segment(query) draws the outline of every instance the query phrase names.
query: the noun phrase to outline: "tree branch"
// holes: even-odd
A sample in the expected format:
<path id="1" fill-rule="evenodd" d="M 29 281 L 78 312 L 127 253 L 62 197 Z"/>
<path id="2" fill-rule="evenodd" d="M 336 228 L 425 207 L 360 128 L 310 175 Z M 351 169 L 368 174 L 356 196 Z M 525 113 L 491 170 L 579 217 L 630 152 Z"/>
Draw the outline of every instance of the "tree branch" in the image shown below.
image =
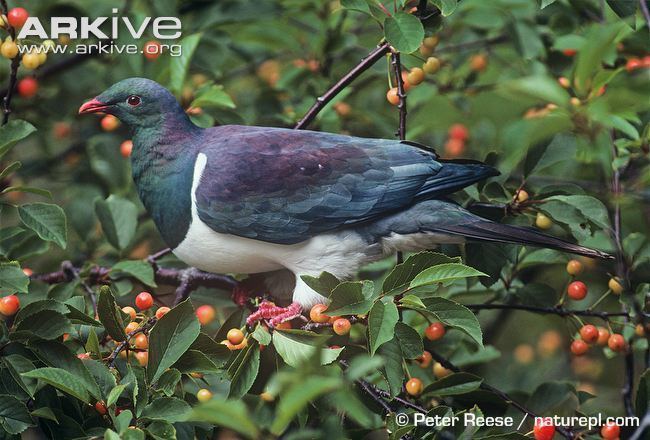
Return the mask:
<path id="1" fill-rule="evenodd" d="M 484 310 L 519 310 L 528 311 L 533 313 L 546 314 L 552 314 L 560 316 L 581 316 L 596 317 L 607 321 L 612 317 L 624 317 L 629 318 L 629 313 L 624 311 L 620 312 L 605 312 L 592 310 L 588 309 L 584 310 L 573 310 L 560 307 L 542 307 L 517 304 L 465 304 L 466 307 L 473 311 Z"/>
<path id="2" fill-rule="evenodd" d="M 121 352 L 129 347 L 130 341 L 134 336 L 140 333 L 144 333 L 147 334 L 148 332 L 159 319 L 155 317 L 151 317 L 142 325 L 138 328 L 128 333 L 126 339 L 118 344 L 108 357 L 104 360 L 106 361 L 109 368 L 113 367 L 117 357 L 119 354 Z"/>
<path id="3" fill-rule="evenodd" d="M 407 97 L 405 92 L 404 83 L 402 76 L 402 70 L 400 57 L 400 53 L 396 51 L 391 51 L 391 63 L 393 67 L 399 100 L 398 106 L 399 112 L 399 121 L 398 130 L 396 134 L 400 140 L 405 140 L 406 132 L 406 126 L 407 106 L 406 101 Z"/>

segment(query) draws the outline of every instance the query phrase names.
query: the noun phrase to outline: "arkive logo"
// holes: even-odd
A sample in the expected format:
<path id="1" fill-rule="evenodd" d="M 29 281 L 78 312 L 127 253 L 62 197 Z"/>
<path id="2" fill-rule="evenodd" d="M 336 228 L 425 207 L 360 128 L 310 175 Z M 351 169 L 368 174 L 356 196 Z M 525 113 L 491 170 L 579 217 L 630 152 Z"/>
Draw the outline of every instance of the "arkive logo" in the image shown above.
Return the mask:
<path id="1" fill-rule="evenodd" d="M 48 33 L 38 17 L 30 16 L 16 37 L 22 39 L 33 37 L 38 37 L 42 39 L 55 39 L 64 35 L 72 39 L 88 39 L 94 36 L 100 40 L 117 39 L 125 29 L 135 39 L 140 39 L 149 27 L 156 38 L 164 40 L 178 39 L 182 34 L 182 27 L 180 19 L 176 17 L 146 17 L 139 26 L 133 23 L 130 18 L 115 15 L 111 17 L 98 17 L 93 19 L 88 17 L 50 17 L 50 33 Z M 110 35 L 99 28 L 110 21 Z M 112 9 L 112 14 L 118 14 L 118 9 Z"/>

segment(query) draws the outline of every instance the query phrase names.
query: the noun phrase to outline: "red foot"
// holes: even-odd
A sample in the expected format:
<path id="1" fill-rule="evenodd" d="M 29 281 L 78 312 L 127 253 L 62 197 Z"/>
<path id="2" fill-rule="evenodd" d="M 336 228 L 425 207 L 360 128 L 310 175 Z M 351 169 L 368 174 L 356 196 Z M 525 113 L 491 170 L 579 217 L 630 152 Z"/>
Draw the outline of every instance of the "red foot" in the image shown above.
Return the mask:
<path id="1" fill-rule="evenodd" d="M 300 316 L 302 309 L 301 305 L 297 303 L 293 303 L 285 308 L 277 306 L 273 303 L 268 301 L 263 301 L 259 306 L 258 310 L 250 315 L 247 319 L 247 323 L 250 327 L 255 323 L 263 319 L 267 319 L 272 327 Z"/>
<path id="2" fill-rule="evenodd" d="M 233 288 L 231 296 L 234 303 L 241 307 L 245 306 L 250 296 L 251 292 L 245 288 L 240 286 L 237 286 Z"/>

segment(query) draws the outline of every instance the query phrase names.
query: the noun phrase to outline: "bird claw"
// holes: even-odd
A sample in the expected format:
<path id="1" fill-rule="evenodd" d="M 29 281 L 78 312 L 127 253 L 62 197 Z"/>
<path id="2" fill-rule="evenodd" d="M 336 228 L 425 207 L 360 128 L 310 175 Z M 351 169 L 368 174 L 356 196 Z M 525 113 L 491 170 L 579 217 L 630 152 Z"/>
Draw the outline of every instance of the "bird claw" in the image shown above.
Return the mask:
<path id="1" fill-rule="evenodd" d="M 251 314 L 247 319 L 247 325 L 251 326 L 257 322 L 264 319 L 268 321 L 271 326 L 274 327 L 284 322 L 289 321 L 301 315 L 302 311 L 302 306 L 297 303 L 293 303 L 286 307 L 280 307 L 269 301 L 263 301 L 259 306 L 258 310 Z"/>

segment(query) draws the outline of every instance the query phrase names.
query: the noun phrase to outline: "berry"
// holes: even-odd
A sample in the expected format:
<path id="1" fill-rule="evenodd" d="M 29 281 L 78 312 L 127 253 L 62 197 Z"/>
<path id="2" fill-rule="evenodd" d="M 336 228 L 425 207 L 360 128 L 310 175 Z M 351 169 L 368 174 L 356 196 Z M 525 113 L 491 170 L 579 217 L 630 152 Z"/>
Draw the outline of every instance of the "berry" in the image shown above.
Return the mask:
<path id="1" fill-rule="evenodd" d="M 135 347 L 139 349 L 147 349 L 148 347 L 148 340 L 147 336 L 143 333 L 139 333 L 135 338 Z"/>
<path id="2" fill-rule="evenodd" d="M 31 268 L 25 267 L 23 268 L 22 269 L 23 273 L 28 277 L 31 277 L 33 274 L 33 270 Z"/>
<path id="3" fill-rule="evenodd" d="M 202 305 L 196 309 L 196 315 L 201 325 L 206 325 L 213 321 L 216 313 L 214 308 L 210 305 Z"/>
<path id="4" fill-rule="evenodd" d="M 515 198 L 516 202 L 518 203 L 522 203 L 529 199 L 529 194 L 523 189 L 521 189 L 516 193 Z"/>
<path id="5" fill-rule="evenodd" d="M 7 14 L 7 19 L 10 25 L 15 28 L 21 28 L 25 23 L 29 17 L 27 10 L 21 7 L 11 8 Z"/>
<path id="6" fill-rule="evenodd" d="M 408 73 L 402 70 L 401 75 L 403 86 L 403 88 L 405 92 L 409 90 L 411 88 L 412 84 L 409 82 L 408 77 Z"/>
<path id="7" fill-rule="evenodd" d="M 135 355 L 136 359 L 140 365 L 140 366 L 145 367 L 147 366 L 148 362 L 148 352 L 144 351 L 142 352 L 136 352 Z"/>
<path id="8" fill-rule="evenodd" d="M 273 395 L 271 393 L 267 392 L 262 392 L 259 396 L 261 397 L 259 398 L 265 402 L 273 402 L 275 399 Z"/>
<path id="9" fill-rule="evenodd" d="M 430 49 L 435 49 L 439 42 L 439 38 L 436 36 L 425 37 L 422 43 L 423 46 Z"/>
<path id="10" fill-rule="evenodd" d="M 120 152 L 123 157 L 127 158 L 131 155 L 133 147 L 133 142 L 130 140 L 125 140 L 120 146 Z"/>
<path id="11" fill-rule="evenodd" d="M 618 278 L 615 277 L 610 279 L 608 283 L 608 287 L 612 292 L 613 294 L 617 295 L 621 295 L 624 289 Z"/>
<path id="12" fill-rule="evenodd" d="M 571 260 L 567 263 L 566 270 L 568 274 L 574 276 L 578 275 L 582 272 L 584 268 L 582 263 L 580 261 L 576 260 Z"/>
<path id="13" fill-rule="evenodd" d="M 637 324 L 635 327 L 635 334 L 640 337 L 646 336 L 645 335 L 645 329 L 643 325 L 641 324 Z"/>
<path id="14" fill-rule="evenodd" d="M 418 85 L 424 81 L 425 75 L 424 71 L 420 68 L 416 67 L 413 67 L 408 74 L 407 78 L 409 83 L 414 86 Z"/>
<path id="15" fill-rule="evenodd" d="M 163 307 L 158 308 L 155 315 L 157 319 L 160 319 L 171 310 L 169 309 L 171 308 L 167 307 L 163 306 Z"/>
<path id="16" fill-rule="evenodd" d="M 580 99 L 576 97 L 571 97 L 569 101 L 571 105 L 575 107 L 579 107 L 581 104 L 581 103 Z"/>
<path id="17" fill-rule="evenodd" d="M 351 324 L 349 320 L 345 318 L 339 318 L 333 322 L 333 331 L 338 335 L 345 335 L 349 333 L 350 332 Z"/>
<path id="18" fill-rule="evenodd" d="M 22 61 L 23 67 L 24 67 L 29 70 L 33 70 L 39 67 L 41 63 L 40 62 L 40 58 L 38 54 L 36 53 L 28 53 L 24 55 L 23 54 Z"/>
<path id="19" fill-rule="evenodd" d="M 606 440 L 615 440 L 619 438 L 620 434 L 620 426 L 612 422 L 608 422 L 607 424 L 602 427 L 600 433 L 602 438 Z"/>
<path id="20" fill-rule="evenodd" d="M 479 54 L 472 56 L 470 60 L 470 69 L 476 72 L 480 72 L 484 70 L 487 66 L 488 61 L 486 56 L 482 54 Z"/>
<path id="21" fill-rule="evenodd" d="M 447 140 L 444 147 L 445 153 L 448 157 L 456 157 L 460 156 L 464 153 L 465 149 L 465 144 L 463 140 L 457 139 L 452 138 Z"/>
<path id="22" fill-rule="evenodd" d="M 640 59 L 636 58 L 631 58 L 626 62 L 626 66 L 625 67 L 628 72 L 632 72 L 632 71 L 642 67 L 643 63 Z"/>
<path id="23" fill-rule="evenodd" d="M 570 82 L 568 78 L 564 77 L 559 77 L 558 80 L 558 82 L 563 88 L 568 89 L 570 86 Z"/>
<path id="24" fill-rule="evenodd" d="M 594 325 L 588 324 L 582 327 L 579 331 L 581 337 L 584 342 L 591 344 L 597 342 L 599 334 L 597 329 Z"/>
<path id="25" fill-rule="evenodd" d="M 4 297 L 0 299 L 0 314 L 7 316 L 12 316 L 17 313 L 17 312 L 20 307 L 20 303 L 19 298 L 15 295 L 10 295 Z"/>
<path id="26" fill-rule="evenodd" d="M 199 379 L 203 378 L 205 376 L 201 373 L 197 372 L 192 372 L 191 371 L 190 376 L 194 378 Z"/>
<path id="27" fill-rule="evenodd" d="M 598 327 L 598 335 L 597 344 L 601 346 L 603 346 L 607 345 L 609 337 L 610 337 L 610 333 L 606 328 L 602 327 Z"/>
<path id="28" fill-rule="evenodd" d="M 125 333 L 129 334 L 139 328 L 139 324 L 137 322 L 133 321 L 134 322 L 130 322 L 125 328 Z"/>
<path id="29" fill-rule="evenodd" d="M 571 344 L 571 345 L 570 349 L 573 354 L 577 356 L 581 356 L 585 354 L 588 350 L 589 348 L 588 344 L 584 341 L 580 339 L 575 339 Z"/>
<path id="30" fill-rule="evenodd" d="M 577 51 L 578 50 L 572 49 L 565 49 L 561 52 L 566 56 L 571 57 L 575 55 L 576 55 Z"/>
<path id="31" fill-rule="evenodd" d="M 551 419 L 536 419 L 533 432 L 535 440 L 552 440 L 554 436 L 555 432 L 555 427 L 551 423 Z"/>
<path id="32" fill-rule="evenodd" d="M 239 329 L 237 328 L 233 328 L 228 331 L 227 335 L 227 339 L 231 344 L 236 346 L 237 345 L 243 342 L 245 338 L 243 332 Z"/>
<path id="33" fill-rule="evenodd" d="M 319 323 L 325 323 L 329 321 L 330 317 L 323 313 L 327 308 L 327 305 L 323 304 L 315 304 L 311 309 L 309 315 L 312 322 Z"/>
<path id="34" fill-rule="evenodd" d="M 148 60 L 153 61 L 159 58 L 162 53 L 162 48 L 159 42 L 155 40 L 148 41 L 143 47 L 143 54 Z"/>
<path id="35" fill-rule="evenodd" d="M 0 53 L 4 58 L 11 59 L 15 58 L 18 55 L 19 51 L 18 47 L 16 43 L 12 41 L 5 41 L 0 47 Z"/>
<path id="36" fill-rule="evenodd" d="M 458 139 L 462 141 L 466 141 L 468 139 L 469 135 L 468 129 L 464 125 L 460 123 L 456 123 L 451 126 L 448 131 L 449 137 L 453 139 Z"/>
<path id="37" fill-rule="evenodd" d="M 567 288 L 567 293 L 570 298 L 574 300 L 580 300 L 584 299 L 587 295 L 588 290 L 586 284 L 580 281 L 571 282 Z"/>
<path id="38" fill-rule="evenodd" d="M 534 359 L 534 351 L 533 347 L 529 344 L 519 344 L 515 349 L 513 353 L 515 360 L 522 365 L 526 365 L 531 363 Z"/>
<path id="39" fill-rule="evenodd" d="M 201 389 L 197 392 L 196 396 L 198 401 L 203 403 L 209 401 L 213 396 L 212 392 L 207 389 Z"/>
<path id="40" fill-rule="evenodd" d="M 104 131 L 111 132 L 115 130 L 119 127 L 120 123 L 118 119 L 115 116 L 111 115 L 107 115 L 102 118 L 100 123 L 102 128 Z"/>
<path id="41" fill-rule="evenodd" d="M 440 379 L 449 375 L 453 372 L 452 371 L 446 368 L 439 362 L 435 362 L 433 368 L 433 373 L 436 378 Z"/>
<path id="42" fill-rule="evenodd" d="M 437 72 L 439 69 L 441 64 L 438 58 L 434 57 L 428 57 L 422 67 L 425 73 L 429 74 L 433 74 Z"/>
<path id="43" fill-rule="evenodd" d="M 536 217 L 535 224 L 539 229 L 543 229 L 544 230 L 549 229 L 552 227 L 553 223 L 551 219 L 542 213 L 538 212 Z"/>
<path id="44" fill-rule="evenodd" d="M 72 130 L 70 124 L 66 122 L 56 122 L 53 127 L 53 136 L 57 139 L 63 139 L 68 138 Z"/>
<path id="45" fill-rule="evenodd" d="M 423 384 L 421 380 L 417 378 L 412 378 L 406 383 L 405 387 L 408 394 L 415 397 L 419 396 L 422 392 L 423 388 Z"/>
<path id="46" fill-rule="evenodd" d="M 398 90 L 396 87 L 392 87 L 394 88 L 389 89 L 386 95 L 386 97 L 389 103 L 393 105 L 398 105 L 400 101 L 400 99 L 398 95 Z"/>
<path id="47" fill-rule="evenodd" d="M 122 311 L 130 316 L 131 321 L 135 320 L 137 312 L 136 311 L 134 308 L 129 306 L 126 306 L 122 308 Z"/>
<path id="48" fill-rule="evenodd" d="M 152 307 L 154 302 L 152 295 L 148 292 L 142 292 L 136 296 L 135 303 L 139 310 L 146 310 Z"/>
<path id="49" fill-rule="evenodd" d="M 627 345 L 624 337 L 620 334 L 612 334 L 609 338 L 607 344 L 610 349 L 615 352 L 620 352 L 625 351 Z"/>
<path id="50" fill-rule="evenodd" d="M 419 52 L 422 56 L 426 56 L 426 57 L 430 56 L 433 52 L 433 48 L 428 47 L 423 44 L 419 46 Z"/>
<path id="51" fill-rule="evenodd" d="M 425 334 L 426 338 L 432 341 L 439 340 L 445 335 L 446 331 L 444 325 L 440 322 L 434 322 L 429 325 L 425 330 Z"/>
<path id="52" fill-rule="evenodd" d="M 90 359 L 90 354 L 88 353 L 79 353 L 81 354 L 77 354 L 77 358 L 81 360 L 85 360 Z"/>
<path id="53" fill-rule="evenodd" d="M 107 408 L 104 402 L 103 401 L 99 401 L 95 403 L 94 407 L 98 414 L 99 413 L 101 415 L 105 415 L 107 412 Z"/>
<path id="54" fill-rule="evenodd" d="M 276 325 L 275 326 L 274 328 L 278 330 L 285 330 L 292 329 L 292 325 L 290 321 L 286 321 Z"/>
<path id="55" fill-rule="evenodd" d="M 416 358 L 416 361 L 421 368 L 428 368 L 430 365 L 432 361 L 432 356 L 430 352 L 426 351 L 424 351 L 422 355 L 420 357 Z"/>
<path id="56" fill-rule="evenodd" d="M 351 106 L 348 103 L 340 101 L 333 105 L 333 107 L 337 114 L 342 117 L 346 117 L 349 116 L 352 110 Z"/>
<path id="57" fill-rule="evenodd" d="M 25 98 L 31 98 L 35 96 L 38 91 L 39 87 L 38 81 L 34 78 L 30 77 L 26 77 L 19 81 L 17 85 L 17 88 L 19 95 Z"/>

